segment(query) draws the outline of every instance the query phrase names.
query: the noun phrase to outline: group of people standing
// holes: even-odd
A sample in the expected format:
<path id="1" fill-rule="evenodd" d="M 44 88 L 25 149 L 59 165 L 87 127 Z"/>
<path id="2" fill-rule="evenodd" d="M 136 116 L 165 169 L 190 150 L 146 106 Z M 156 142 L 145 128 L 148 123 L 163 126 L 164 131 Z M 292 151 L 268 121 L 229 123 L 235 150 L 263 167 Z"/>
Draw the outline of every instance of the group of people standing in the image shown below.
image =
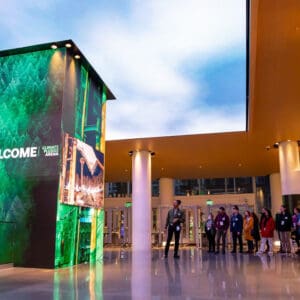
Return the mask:
<path id="1" fill-rule="evenodd" d="M 270 210 L 266 208 L 262 209 L 260 221 L 254 212 L 247 211 L 244 213 L 244 217 L 240 214 L 238 206 L 234 205 L 233 208 L 231 218 L 226 213 L 224 207 L 220 207 L 217 215 L 215 219 L 212 213 L 209 214 L 205 225 L 205 230 L 209 245 L 209 249 L 208 252 L 218 254 L 220 251 L 220 246 L 222 241 L 222 253 L 225 254 L 226 244 L 226 238 L 228 230 L 230 230 L 232 238 L 233 248 L 231 252 L 236 253 L 238 249 L 240 253 L 243 253 L 243 236 L 247 243 L 248 249 L 246 253 L 254 253 L 261 254 L 266 252 L 272 255 L 273 253 L 273 245 L 274 231 L 277 230 L 280 242 L 280 252 L 287 253 L 291 253 L 291 233 L 293 229 L 298 247 L 298 251 L 295 253 L 300 253 L 300 247 L 299 243 L 300 237 L 300 210 L 295 207 L 293 218 L 289 213 L 285 205 L 282 205 L 278 214 L 277 213 L 274 221 Z"/>
<path id="2" fill-rule="evenodd" d="M 280 253 L 291 253 L 291 232 L 294 235 L 298 248 L 297 254 L 300 254 L 300 212 L 299 208 L 294 208 L 294 214 L 292 217 L 285 205 L 281 205 L 279 211 L 274 219 L 269 209 L 263 207 L 260 218 L 253 212 L 245 211 L 244 217 L 240 214 L 238 206 L 234 205 L 232 209 L 232 214 L 230 218 L 226 213 L 225 208 L 221 206 L 215 219 L 213 214 L 209 213 L 205 226 L 205 230 L 209 245 L 208 252 L 212 253 L 219 254 L 221 242 L 222 244 L 222 253 L 225 254 L 227 233 L 230 229 L 233 245 L 232 254 L 238 251 L 243 254 L 243 236 L 247 243 L 248 249 L 246 253 L 252 254 L 253 253 L 262 254 L 266 252 L 273 255 L 273 245 L 274 231 L 277 230 L 280 243 Z M 173 203 L 173 208 L 169 210 L 166 218 L 165 231 L 167 235 L 164 257 L 167 258 L 172 237 L 175 236 L 174 258 L 179 258 L 178 249 L 179 251 L 179 242 L 182 225 L 185 221 L 185 215 L 184 210 L 180 209 L 181 201 L 176 199 Z"/>

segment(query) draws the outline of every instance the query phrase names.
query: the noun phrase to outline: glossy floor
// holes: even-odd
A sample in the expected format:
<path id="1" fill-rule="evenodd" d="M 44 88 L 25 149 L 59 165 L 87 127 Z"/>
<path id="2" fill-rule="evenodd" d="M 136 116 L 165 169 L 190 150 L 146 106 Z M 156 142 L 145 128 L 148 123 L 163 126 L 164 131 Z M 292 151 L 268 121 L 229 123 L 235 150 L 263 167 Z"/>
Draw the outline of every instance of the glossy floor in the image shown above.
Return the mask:
<path id="1" fill-rule="evenodd" d="M 276 299 L 300 299 L 300 258 L 295 256 L 289 256 L 277 254 L 271 257 L 265 255 L 256 256 L 241 254 L 211 255 L 196 249 L 190 248 L 181 251 L 181 258 L 176 260 L 171 256 L 167 259 L 162 258 L 163 254 L 162 250 L 154 250 L 150 253 L 133 253 L 129 250 L 105 250 L 104 263 L 91 266 L 87 264 L 71 268 L 56 270 L 24 269 L 20 268 L 0 269 L 0 299 L 51 299 L 55 300 L 80 299 Z"/>

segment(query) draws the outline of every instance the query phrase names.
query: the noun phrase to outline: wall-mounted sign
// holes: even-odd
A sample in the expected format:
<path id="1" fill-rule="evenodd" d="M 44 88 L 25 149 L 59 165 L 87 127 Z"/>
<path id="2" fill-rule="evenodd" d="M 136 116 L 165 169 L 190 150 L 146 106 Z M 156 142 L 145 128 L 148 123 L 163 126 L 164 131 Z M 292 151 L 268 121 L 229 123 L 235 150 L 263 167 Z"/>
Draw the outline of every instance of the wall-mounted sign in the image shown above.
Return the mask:
<path id="1" fill-rule="evenodd" d="M 213 204 L 213 200 L 208 199 L 206 202 L 207 206 L 212 206 Z"/>

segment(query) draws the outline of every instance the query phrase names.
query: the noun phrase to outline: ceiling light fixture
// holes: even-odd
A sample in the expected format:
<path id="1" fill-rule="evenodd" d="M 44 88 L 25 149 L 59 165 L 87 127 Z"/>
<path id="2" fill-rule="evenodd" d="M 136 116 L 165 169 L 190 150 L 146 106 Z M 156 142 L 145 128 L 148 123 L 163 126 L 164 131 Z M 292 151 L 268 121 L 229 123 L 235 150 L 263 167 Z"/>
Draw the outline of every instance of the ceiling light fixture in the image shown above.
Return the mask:
<path id="1" fill-rule="evenodd" d="M 54 50 L 58 48 L 57 45 L 53 44 L 52 43 L 51 48 Z"/>
<path id="2" fill-rule="evenodd" d="M 71 48 L 72 46 L 72 44 L 70 43 L 66 43 L 65 46 L 67 48 Z"/>
<path id="3" fill-rule="evenodd" d="M 77 54 L 73 57 L 78 60 L 79 59 L 81 58 L 79 54 Z"/>

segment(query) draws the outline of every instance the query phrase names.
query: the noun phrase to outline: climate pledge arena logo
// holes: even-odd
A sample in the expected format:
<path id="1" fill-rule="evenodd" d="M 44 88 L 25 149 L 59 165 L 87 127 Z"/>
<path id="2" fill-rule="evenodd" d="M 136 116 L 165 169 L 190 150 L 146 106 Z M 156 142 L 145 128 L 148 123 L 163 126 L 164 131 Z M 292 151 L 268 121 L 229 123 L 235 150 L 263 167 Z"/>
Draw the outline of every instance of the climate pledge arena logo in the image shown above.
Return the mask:
<path id="1" fill-rule="evenodd" d="M 10 148 L 4 149 L 0 149 L 0 160 L 11 159 L 18 159 L 31 158 L 44 157 L 48 157 L 59 156 L 59 146 L 57 145 L 48 145 L 50 146 L 30 147 L 12 148 L 11 150 Z"/>

